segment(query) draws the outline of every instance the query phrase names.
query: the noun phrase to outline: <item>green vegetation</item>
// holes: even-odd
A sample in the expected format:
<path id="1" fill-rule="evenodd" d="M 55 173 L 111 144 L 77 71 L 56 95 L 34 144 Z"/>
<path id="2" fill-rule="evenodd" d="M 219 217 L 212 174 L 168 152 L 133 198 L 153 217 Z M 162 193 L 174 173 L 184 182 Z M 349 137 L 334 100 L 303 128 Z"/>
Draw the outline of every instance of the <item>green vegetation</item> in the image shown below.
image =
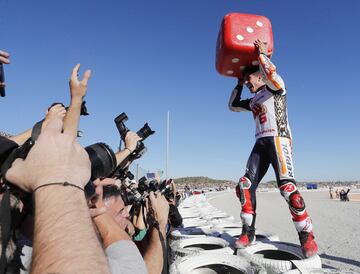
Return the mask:
<path id="1" fill-rule="evenodd" d="M 214 187 L 221 184 L 234 184 L 235 186 L 235 182 L 228 180 L 217 180 L 206 177 L 200 176 L 198 177 L 186 177 L 178 178 L 174 179 L 176 185 L 181 185 L 190 184 L 194 185 L 195 184 L 214 184 Z"/>

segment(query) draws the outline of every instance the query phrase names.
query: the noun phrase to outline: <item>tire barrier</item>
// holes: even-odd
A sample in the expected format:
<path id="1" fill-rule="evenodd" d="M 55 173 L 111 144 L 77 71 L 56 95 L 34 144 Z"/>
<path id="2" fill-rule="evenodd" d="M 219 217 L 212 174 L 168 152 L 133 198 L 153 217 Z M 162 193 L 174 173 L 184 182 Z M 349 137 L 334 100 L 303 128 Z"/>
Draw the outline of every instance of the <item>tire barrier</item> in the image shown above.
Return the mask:
<path id="1" fill-rule="evenodd" d="M 207 228 L 202 229 L 197 227 L 192 227 L 194 228 L 179 228 L 172 231 L 171 230 L 170 236 L 170 240 L 172 240 L 172 241 L 181 239 L 186 238 L 193 238 L 209 236 L 218 237 L 221 235 L 220 232 L 210 229 L 205 229 Z"/>
<path id="2" fill-rule="evenodd" d="M 330 269 L 309 269 L 308 268 L 307 273 L 312 274 L 358 274 L 358 272 L 348 271 L 344 270 Z M 301 274 L 301 271 L 297 270 L 292 270 L 285 273 L 283 274 Z"/>
<path id="3" fill-rule="evenodd" d="M 246 274 L 264 274 L 266 273 L 261 267 L 252 265 L 250 262 L 245 259 L 238 256 L 227 254 L 207 254 L 203 253 L 196 256 L 188 256 L 181 258 L 177 260 L 170 266 L 169 273 L 172 274 L 179 274 L 198 273 L 196 274 L 205 273 L 214 273 L 212 274 L 219 273 Z"/>
<path id="4" fill-rule="evenodd" d="M 183 219 L 192 218 L 198 218 L 200 217 L 200 213 L 194 212 L 196 211 L 190 212 L 191 211 L 184 212 L 180 212 L 179 210 L 179 212 Z"/>
<path id="5" fill-rule="evenodd" d="M 199 227 L 204 227 L 208 226 L 210 229 L 211 225 L 209 225 L 208 221 L 198 218 L 186 218 L 184 219 L 183 220 L 183 226 L 184 228 Z"/>
<path id="6" fill-rule="evenodd" d="M 215 209 L 208 213 L 204 214 L 202 214 L 204 219 L 221 218 L 229 217 L 230 216 L 226 213 L 222 211 L 218 210 Z"/>
<path id="7" fill-rule="evenodd" d="M 290 274 L 303 273 L 327 273 L 352 274 L 352 272 L 336 272 L 333 270 L 321 269 L 321 262 L 320 257 L 316 255 L 310 258 L 305 258 L 302 253 L 300 246 L 295 244 L 280 242 L 277 235 L 265 232 L 260 230 L 256 230 L 256 243 L 244 249 L 238 249 L 235 257 L 232 247 L 242 231 L 242 224 L 239 222 L 235 224 L 234 217 L 210 205 L 206 200 L 205 195 L 197 195 L 185 199 L 179 207 L 179 211 L 183 218 L 183 228 L 173 230 L 168 237 L 169 249 L 169 262 L 171 263 L 170 270 L 170 274 L 181 273 L 207 274 L 222 273 L 229 273 L 233 274 L 242 273 L 260 274 L 286 273 Z"/>
<path id="8" fill-rule="evenodd" d="M 176 240 L 178 241 L 173 241 L 170 245 L 170 262 L 174 262 L 177 258 L 200 253 L 213 253 L 230 254 L 234 254 L 234 250 L 229 247 L 229 243 L 223 239 L 209 236 L 203 237 L 191 238 Z"/>
<path id="9" fill-rule="evenodd" d="M 234 217 L 232 216 L 228 216 L 230 217 L 220 218 L 214 218 L 208 221 L 213 225 L 211 226 L 216 226 L 220 224 L 225 222 L 226 223 L 233 221 L 234 221 Z"/>
<path id="10" fill-rule="evenodd" d="M 221 230 L 221 238 L 222 238 L 229 242 L 231 246 L 234 246 L 236 241 L 239 237 L 242 231 L 242 228 L 225 228 Z M 255 234 L 257 243 L 258 242 L 265 242 L 279 241 L 279 237 L 275 234 L 272 234 L 268 233 L 258 230 L 256 230 Z M 214 228 L 212 229 L 217 230 L 215 226 Z"/>
<path id="11" fill-rule="evenodd" d="M 226 222 L 224 222 L 219 224 L 215 226 L 214 225 L 214 229 L 220 230 L 220 231 L 228 229 L 235 229 L 240 228 L 240 229 L 242 228 L 242 224 L 240 223 Z"/>
<path id="12" fill-rule="evenodd" d="M 237 255 L 245 257 L 249 259 L 250 261 L 261 265 L 266 269 L 267 273 L 281 273 L 289 271 L 295 269 L 318 269 L 322 267 L 320 258 L 317 254 L 309 258 L 305 258 L 303 254 L 300 246 L 294 244 L 282 242 L 269 242 L 265 243 L 257 242 L 255 244 L 248 247 L 244 249 L 238 249 Z"/>
<path id="13" fill-rule="evenodd" d="M 280 241 L 279 236 L 275 234 L 270 233 L 259 230 L 257 230 L 255 231 L 256 241 L 263 242 L 276 241 Z M 233 237 L 237 240 L 241 234 L 242 230 L 242 228 L 223 228 L 225 229 L 221 230 L 222 233 L 227 234 Z"/>

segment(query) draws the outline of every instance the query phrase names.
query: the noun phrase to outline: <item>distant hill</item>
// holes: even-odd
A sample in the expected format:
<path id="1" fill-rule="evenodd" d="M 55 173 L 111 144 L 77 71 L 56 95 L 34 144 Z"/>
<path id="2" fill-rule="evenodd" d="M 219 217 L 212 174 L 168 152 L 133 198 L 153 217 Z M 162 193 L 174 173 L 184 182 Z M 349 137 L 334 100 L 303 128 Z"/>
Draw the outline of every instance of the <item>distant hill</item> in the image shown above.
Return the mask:
<path id="1" fill-rule="evenodd" d="M 175 183 L 180 185 L 191 184 L 214 184 L 214 186 L 222 184 L 234 184 L 236 183 L 230 180 L 218 180 L 207 177 L 201 176 L 197 176 L 199 177 L 188 177 L 176 178 L 174 179 Z"/>
<path id="2" fill-rule="evenodd" d="M 229 180 L 218 180 L 203 176 L 199 176 L 195 177 L 187 177 L 175 178 L 174 180 L 177 185 L 183 186 L 187 184 L 192 186 L 197 185 L 206 185 L 206 187 L 213 187 L 209 185 L 213 185 L 215 187 L 221 185 L 227 185 L 231 187 L 235 187 L 237 182 Z M 311 181 L 307 182 L 297 182 L 298 187 L 306 187 L 306 183 L 317 183 L 319 187 L 328 187 L 332 186 L 334 187 L 347 186 L 351 187 L 360 188 L 360 181 L 326 181 L 318 182 Z M 277 188 L 277 183 L 273 180 L 266 182 L 262 182 L 259 184 L 259 188 Z"/>

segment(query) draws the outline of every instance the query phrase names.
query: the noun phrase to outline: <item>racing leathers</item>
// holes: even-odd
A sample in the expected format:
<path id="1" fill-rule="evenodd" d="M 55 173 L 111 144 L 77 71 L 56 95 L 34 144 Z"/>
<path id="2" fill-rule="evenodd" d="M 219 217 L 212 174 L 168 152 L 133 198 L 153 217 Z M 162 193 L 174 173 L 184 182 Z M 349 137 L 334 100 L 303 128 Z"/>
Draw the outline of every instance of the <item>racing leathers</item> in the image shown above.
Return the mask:
<path id="1" fill-rule="evenodd" d="M 306 210 L 304 201 L 296 186 L 292 156 L 292 146 L 291 133 L 288 121 L 287 106 L 287 96 L 285 86 L 283 80 L 276 72 L 276 68 L 265 54 L 259 54 L 259 68 L 265 84 L 256 93 L 252 99 L 241 100 L 242 85 L 237 85 L 230 96 L 229 105 L 230 110 L 237 112 L 248 111 L 252 112 L 256 125 L 256 133 L 255 131 L 256 142 L 250 155 L 247 163 L 245 175 L 240 180 L 237 189 L 237 194 L 242 205 L 242 208 L 240 216 L 244 226 L 255 228 L 256 204 L 256 197 L 255 193 L 258 186 L 271 164 L 275 172 L 278 186 L 282 195 L 288 204 L 297 232 L 312 232 L 312 222 Z"/>

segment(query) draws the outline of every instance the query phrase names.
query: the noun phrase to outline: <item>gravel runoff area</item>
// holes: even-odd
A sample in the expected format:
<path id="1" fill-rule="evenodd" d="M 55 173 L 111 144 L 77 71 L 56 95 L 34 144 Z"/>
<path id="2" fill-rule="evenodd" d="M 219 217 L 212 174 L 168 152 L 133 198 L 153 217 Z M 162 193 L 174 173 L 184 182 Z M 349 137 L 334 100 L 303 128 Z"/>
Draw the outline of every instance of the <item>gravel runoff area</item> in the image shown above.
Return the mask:
<path id="1" fill-rule="evenodd" d="M 312 219 L 314 228 L 314 235 L 319 247 L 319 252 L 324 268 L 334 268 L 344 270 L 350 270 L 360 273 L 360 200 L 348 202 L 342 202 L 337 199 L 330 199 L 328 190 L 301 190 L 309 213 Z M 298 237 L 291 219 L 290 213 L 286 203 L 278 191 L 274 192 L 257 192 L 257 213 L 256 228 L 267 232 L 276 233 L 279 237 L 281 241 L 299 244 Z M 233 191 L 226 191 L 218 193 L 209 193 L 207 196 L 209 203 L 235 217 L 235 221 L 240 221 L 239 215 L 240 211 L 240 204 L 238 199 Z M 354 197 L 360 195 L 359 191 L 352 191 Z"/>

